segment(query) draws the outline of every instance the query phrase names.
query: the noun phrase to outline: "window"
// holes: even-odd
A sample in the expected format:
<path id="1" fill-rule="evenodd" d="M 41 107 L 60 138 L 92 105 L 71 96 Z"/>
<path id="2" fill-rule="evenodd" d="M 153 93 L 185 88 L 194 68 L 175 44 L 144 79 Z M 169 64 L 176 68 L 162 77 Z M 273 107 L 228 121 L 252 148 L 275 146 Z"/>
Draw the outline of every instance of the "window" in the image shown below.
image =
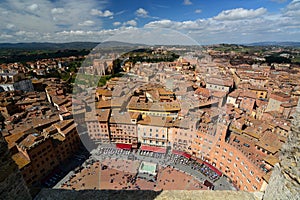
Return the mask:
<path id="1" fill-rule="evenodd" d="M 256 177 L 256 181 L 259 182 L 262 180 L 258 177 Z"/>
<path id="2" fill-rule="evenodd" d="M 249 144 L 245 143 L 243 145 L 249 148 L 251 146 Z"/>
<path id="3" fill-rule="evenodd" d="M 233 141 L 239 143 L 240 141 L 239 140 L 235 138 Z"/>

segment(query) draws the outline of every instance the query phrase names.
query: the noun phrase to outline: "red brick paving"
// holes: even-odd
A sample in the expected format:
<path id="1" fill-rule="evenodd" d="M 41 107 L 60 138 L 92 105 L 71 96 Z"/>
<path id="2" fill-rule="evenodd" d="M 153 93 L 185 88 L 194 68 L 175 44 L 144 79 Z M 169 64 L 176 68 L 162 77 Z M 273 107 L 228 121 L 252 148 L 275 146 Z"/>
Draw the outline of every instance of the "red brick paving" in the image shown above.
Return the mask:
<path id="1" fill-rule="evenodd" d="M 97 162 L 87 168 L 83 169 L 68 181 L 61 186 L 61 188 L 66 189 L 73 189 L 77 190 L 90 189 L 113 189 L 117 190 L 124 189 L 128 190 L 137 189 L 138 186 L 142 190 L 205 190 L 208 188 L 202 184 L 197 180 L 191 176 L 184 173 L 176 169 L 169 167 L 159 167 L 158 171 L 157 180 L 156 182 L 152 182 L 139 178 L 137 178 L 135 182 L 131 180 L 135 177 L 140 161 L 116 160 L 105 160 L 100 164 Z M 103 170 L 100 168 L 104 165 L 108 165 L 108 168 Z"/>

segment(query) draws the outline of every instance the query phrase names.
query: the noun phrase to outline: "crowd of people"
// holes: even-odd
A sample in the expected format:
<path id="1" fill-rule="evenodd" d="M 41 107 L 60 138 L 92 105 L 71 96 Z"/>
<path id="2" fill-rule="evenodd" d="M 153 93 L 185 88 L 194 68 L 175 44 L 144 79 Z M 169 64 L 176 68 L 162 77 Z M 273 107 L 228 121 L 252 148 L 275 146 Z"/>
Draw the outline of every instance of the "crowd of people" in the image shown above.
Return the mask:
<path id="1" fill-rule="evenodd" d="M 165 158 L 165 154 L 155 152 L 140 150 L 139 153 L 139 155 L 144 156 L 150 157 L 158 159 L 163 159 Z"/>
<path id="2" fill-rule="evenodd" d="M 99 156 L 102 158 L 115 158 L 119 159 L 138 160 L 143 160 L 157 163 L 162 166 L 184 166 L 189 169 L 190 172 L 196 171 L 202 173 L 205 177 L 214 182 L 221 177 L 213 170 L 207 166 L 192 159 L 177 154 L 173 154 L 170 150 L 165 153 L 167 154 L 148 151 L 140 150 L 135 150 L 119 149 L 112 147 L 101 147 L 100 145 L 95 155 Z"/>

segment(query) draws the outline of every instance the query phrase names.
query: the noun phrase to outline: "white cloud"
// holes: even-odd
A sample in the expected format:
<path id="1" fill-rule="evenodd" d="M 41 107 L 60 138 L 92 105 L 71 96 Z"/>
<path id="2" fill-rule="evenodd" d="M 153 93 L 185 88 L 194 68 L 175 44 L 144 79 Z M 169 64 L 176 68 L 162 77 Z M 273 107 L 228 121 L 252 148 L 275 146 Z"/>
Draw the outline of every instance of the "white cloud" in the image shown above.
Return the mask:
<path id="1" fill-rule="evenodd" d="M 288 0 L 271 0 L 271 1 L 279 3 L 283 3 L 287 1 Z"/>
<path id="2" fill-rule="evenodd" d="M 192 2 L 189 0 L 184 0 L 183 3 L 185 5 L 192 5 Z"/>
<path id="3" fill-rule="evenodd" d="M 15 28 L 15 25 L 10 23 L 6 25 L 7 30 L 8 29 L 12 29 Z"/>
<path id="4" fill-rule="evenodd" d="M 113 23 L 114 26 L 118 26 L 121 25 L 121 22 L 117 22 L 119 21 Z"/>
<path id="5" fill-rule="evenodd" d="M 95 22 L 91 20 L 87 20 L 83 22 L 78 24 L 80 26 L 91 26 L 95 24 Z"/>
<path id="6" fill-rule="evenodd" d="M 214 19 L 219 20 L 235 20 L 248 19 L 258 17 L 266 13 L 267 11 L 266 9 L 261 7 L 255 10 L 251 9 L 238 8 L 230 10 L 227 10 L 223 11 L 217 15 Z"/>
<path id="7" fill-rule="evenodd" d="M 195 12 L 196 13 L 198 14 L 202 12 L 202 10 L 200 9 L 196 9 Z"/>
<path id="8" fill-rule="evenodd" d="M 145 24 L 146 29 L 147 28 L 151 28 L 155 27 L 160 28 L 172 28 L 172 26 L 173 26 L 175 22 L 174 22 L 170 20 L 165 19 L 163 20 L 149 22 L 148 24 Z"/>
<path id="9" fill-rule="evenodd" d="M 186 33 L 198 41 L 203 44 L 220 43 L 249 43 L 255 41 L 264 41 L 268 40 L 277 41 L 285 41 L 287 40 L 300 41 L 300 21 L 295 18 L 288 17 L 284 17 L 281 15 L 272 15 L 267 13 L 264 15 L 260 15 L 260 17 L 253 17 L 251 18 L 243 16 L 243 20 L 223 20 L 215 19 L 215 17 L 203 19 L 184 21 L 159 20 L 150 22 L 143 26 L 147 28 L 157 28 L 155 29 L 166 28 L 176 30 Z"/>
<path id="10" fill-rule="evenodd" d="M 75 2 L 64 0 L 43 0 L 43 4 L 35 3 L 34 0 L 5 0 L 0 2 L 0 42 L 30 42 L 34 41 L 38 42 L 43 41 L 61 42 L 76 41 L 101 41 L 106 38 L 125 29 L 136 31 L 136 25 L 142 25 L 143 20 L 138 24 L 137 18 L 123 22 L 116 21 L 112 23 L 117 29 L 105 29 L 102 25 L 103 16 L 110 18 L 128 11 L 122 11 L 114 13 L 104 7 L 105 2 L 97 0 L 79 0 Z M 150 16 L 148 11 L 143 8 L 137 9 L 134 15 L 147 15 L 148 19 L 154 19 L 143 26 L 156 29 L 163 28 L 168 28 L 189 34 L 201 43 L 238 43 L 269 40 L 280 41 L 289 40 L 300 41 L 300 1 L 293 0 L 279 12 L 275 13 L 268 13 L 265 8 L 251 9 L 239 8 L 220 12 L 215 17 L 194 20 L 178 21 L 173 21 L 168 19 L 158 20 L 157 18 Z M 194 7 L 192 11 L 198 12 Z M 133 36 L 132 40 L 136 39 Z"/>
<path id="11" fill-rule="evenodd" d="M 51 11 L 52 14 L 60 14 L 64 13 L 65 10 L 62 8 L 53 8 Z"/>
<path id="12" fill-rule="evenodd" d="M 75 3 L 71 1 L 59 0 L 54 1 L 50 0 L 43 0 L 43 4 L 32 3 L 36 0 L 15 0 L 13 1 L 8 0 L 4 1 L 0 1 L 0 34 L 13 35 L 13 39 L 6 39 L 8 40 L 1 39 L 2 42 L 42 41 L 47 41 L 53 39 L 54 42 L 60 40 L 60 38 L 55 38 L 55 33 L 65 30 L 89 30 L 93 31 L 102 28 L 102 18 L 82 14 L 84 13 L 89 13 L 93 8 L 104 9 L 97 0 L 79 0 Z M 97 26 L 92 26 L 92 24 L 89 20 L 94 22 Z"/>
<path id="13" fill-rule="evenodd" d="M 96 15 L 102 17 L 109 17 L 113 16 L 113 12 L 112 12 L 108 10 L 103 11 L 95 9 L 92 9 L 90 13 L 92 14 L 90 15 Z"/>
<path id="14" fill-rule="evenodd" d="M 137 22 L 134 20 L 130 20 L 128 21 L 123 23 L 124 26 L 128 25 L 133 26 L 137 26 Z"/>
<path id="15" fill-rule="evenodd" d="M 298 20 L 300 20 L 300 0 L 293 0 L 286 8 L 285 10 L 284 8 L 284 16 L 294 17 L 298 17 Z"/>
<path id="16" fill-rule="evenodd" d="M 54 38 L 59 38 L 58 42 L 59 41 L 67 42 L 68 41 L 91 41 L 95 42 L 95 41 L 99 42 L 104 41 L 109 38 L 115 35 L 127 30 L 132 30 L 137 28 L 131 27 L 121 27 L 117 29 L 108 29 L 97 31 L 90 31 L 76 30 L 64 31 L 58 32 L 50 38 L 48 39 L 50 40 Z"/>
<path id="17" fill-rule="evenodd" d="M 136 13 L 137 16 L 142 17 L 148 17 L 148 11 L 144 10 L 146 9 L 140 8 L 138 9 L 137 9 L 135 13 Z"/>
<path id="18" fill-rule="evenodd" d="M 27 7 L 30 11 L 36 11 L 38 9 L 38 5 L 37 4 L 33 4 Z"/>
<path id="19" fill-rule="evenodd" d="M 0 39 L 9 39 L 13 38 L 13 35 L 4 34 L 0 34 Z"/>
<path id="20" fill-rule="evenodd" d="M 126 27 L 123 29 L 119 29 L 112 37 L 108 38 L 108 41 L 118 41 L 130 43 L 148 44 L 151 45 L 173 45 L 178 44 L 197 45 L 197 42 L 188 36 L 181 33 L 177 31 L 165 29 L 144 29 L 133 27 Z"/>

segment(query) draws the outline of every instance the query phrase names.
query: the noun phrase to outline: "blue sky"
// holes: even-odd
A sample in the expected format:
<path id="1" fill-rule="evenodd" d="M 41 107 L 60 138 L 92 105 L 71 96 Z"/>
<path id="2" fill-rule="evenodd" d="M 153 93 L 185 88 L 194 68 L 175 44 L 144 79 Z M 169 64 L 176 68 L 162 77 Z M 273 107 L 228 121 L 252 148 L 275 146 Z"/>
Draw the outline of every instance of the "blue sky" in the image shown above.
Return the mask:
<path id="1" fill-rule="evenodd" d="M 300 0 L 215 0 L 211 1 L 203 0 L 115 0 L 80 0 L 76 1 L 66 0 L 8 0 L 4 1 L 0 1 L 0 42 L 59 42 L 82 41 L 93 41 L 100 42 L 110 37 L 123 31 L 132 33 L 136 33 L 140 29 L 149 28 L 153 29 L 166 28 L 183 33 L 192 38 L 200 44 L 231 43 L 247 43 L 263 41 L 300 41 Z"/>

